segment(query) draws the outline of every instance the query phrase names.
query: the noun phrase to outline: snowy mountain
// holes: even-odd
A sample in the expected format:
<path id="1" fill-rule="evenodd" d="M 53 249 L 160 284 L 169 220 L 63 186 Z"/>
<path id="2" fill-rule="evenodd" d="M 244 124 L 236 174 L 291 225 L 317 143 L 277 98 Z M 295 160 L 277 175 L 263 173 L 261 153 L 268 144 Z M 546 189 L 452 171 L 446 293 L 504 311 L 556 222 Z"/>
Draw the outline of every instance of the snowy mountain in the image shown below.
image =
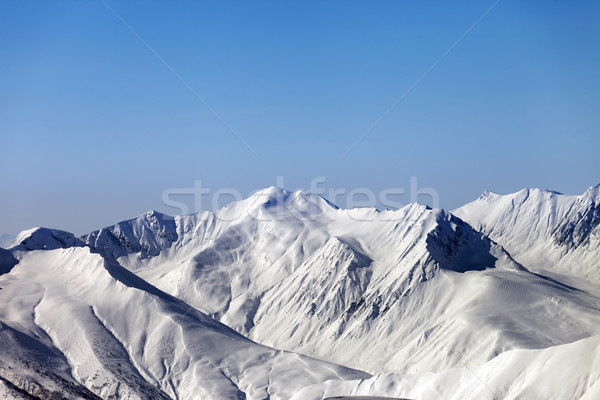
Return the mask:
<path id="1" fill-rule="evenodd" d="M 24 390 L 49 398 L 62 391 L 67 398 L 178 398 L 316 399 L 356 394 L 418 398 L 561 398 L 593 396 L 600 386 L 598 338 L 600 334 L 600 285 L 581 280 L 598 272 L 598 186 L 579 196 L 567 196 L 535 189 L 503 197 L 489 193 L 453 213 L 412 204 L 398 210 L 340 209 L 315 194 L 271 187 L 216 211 L 172 217 L 153 211 L 77 238 L 67 232 L 38 228 L 21 233 L 9 250 L 0 251 L 0 393 L 15 397 Z M 580 362 L 567 373 L 553 371 L 570 361 Z M 569 276 L 545 271 L 569 272 Z M 562 382 L 558 389 L 552 379 Z"/>
<path id="2" fill-rule="evenodd" d="M 529 268 L 588 278 L 600 283 L 600 185 L 588 189 L 584 194 L 578 196 L 566 195 L 551 191 L 536 189 L 525 189 L 509 195 L 500 195 L 487 191 L 477 200 L 453 211 L 454 214 L 502 245 L 516 260 Z"/>
<path id="3" fill-rule="evenodd" d="M 84 245 L 82 241 L 69 232 L 59 230 L 37 227 L 19 233 L 9 249 L 12 250 L 23 250 L 27 251 L 34 250 L 49 250 L 61 248 L 80 247 Z"/>
<path id="4" fill-rule="evenodd" d="M 170 247 L 178 238 L 174 221 L 172 217 L 154 211 L 150 211 L 142 216 L 128 221 L 124 221 L 113 226 L 107 229 L 101 229 L 86 235 L 82 238 L 84 242 L 96 251 L 101 253 L 105 256 L 114 259 L 127 254 L 134 253 L 139 253 L 140 258 L 146 258 L 158 255 L 162 249 Z"/>
<path id="5" fill-rule="evenodd" d="M 220 210 L 172 219 L 153 213 L 100 230 L 120 239 L 96 248 L 97 232 L 83 238 L 89 245 L 107 256 L 118 255 L 121 264 L 160 289 L 188 303 L 256 341 L 371 372 L 386 371 L 406 372 L 437 371 L 467 363 L 482 363 L 507 350 L 518 348 L 539 348 L 567 343 L 596 333 L 600 324 L 598 298 L 529 271 L 519 264 L 502 248 L 452 214 L 413 204 L 396 211 L 377 212 L 373 209 L 341 210 L 315 195 L 270 188 Z M 564 323 L 555 323 L 557 313 L 561 314 Z"/>
<path id="6" fill-rule="evenodd" d="M 20 264 L 9 273 L 0 277 L 0 341 L 3 351 L 0 361 L 0 374 L 4 382 L 42 398 L 66 394 L 68 398 L 109 398 L 138 399 L 157 398 L 262 399 L 270 396 L 274 399 L 289 398 L 294 392 L 307 385 L 334 378 L 365 378 L 366 374 L 292 353 L 279 351 L 255 343 L 186 304 L 162 292 L 118 265 L 90 252 L 88 248 L 74 248 L 46 251 L 15 252 Z"/>

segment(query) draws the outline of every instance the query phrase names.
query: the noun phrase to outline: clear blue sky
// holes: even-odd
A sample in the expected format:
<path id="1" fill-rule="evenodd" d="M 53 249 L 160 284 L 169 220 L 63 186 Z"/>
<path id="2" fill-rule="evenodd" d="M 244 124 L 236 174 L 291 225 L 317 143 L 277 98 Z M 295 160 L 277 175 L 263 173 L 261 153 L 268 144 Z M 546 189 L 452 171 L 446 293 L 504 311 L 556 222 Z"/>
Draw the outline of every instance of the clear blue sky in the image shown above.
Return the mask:
<path id="1" fill-rule="evenodd" d="M 261 157 L 257 158 L 99 1 L 0 1 L 0 188 L 0 232 L 13 232 L 39 225 L 69 230 L 79 234 L 155 209 L 169 212 L 160 199 L 165 188 L 193 186 L 195 179 L 214 190 L 229 186 L 243 193 L 276 184 L 276 176 L 283 176 L 288 189 L 307 187 L 315 176 L 327 176 L 326 188 L 369 188 L 376 192 L 389 187 L 408 188 L 410 175 L 418 177 L 419 185 L 437 189 L 442 207 L 451 209 L 472 200 L 487 189 L 506 194 L 530 186 L 577 194 L 600 181 L 600 1 L 502 1 L 344 158 L 340 157 L 494 2 L 490 1 L 435 2 L 409 1 L 241 2 L 144 2 L 106 1 Z"/>

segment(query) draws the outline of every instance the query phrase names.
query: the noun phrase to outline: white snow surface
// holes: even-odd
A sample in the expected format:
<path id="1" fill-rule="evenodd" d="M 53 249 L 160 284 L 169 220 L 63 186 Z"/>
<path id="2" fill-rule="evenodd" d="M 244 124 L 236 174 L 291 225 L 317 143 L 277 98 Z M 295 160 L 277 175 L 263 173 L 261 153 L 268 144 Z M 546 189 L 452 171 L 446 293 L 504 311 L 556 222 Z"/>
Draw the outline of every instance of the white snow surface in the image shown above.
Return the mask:
<path id="1" fill-rule="evenodd" d="M 92 392 L 102 398 L 137 399 L 162 398 L 195 399 L 285 399 L 304 386 L 330 379 L 368 377 L 366 374 L 296 354 L 277 350 L 257 344 L 182 302 L 158 290 L 118 265 L 107 262 L 99 255 L 91 253 L 88 248 L 71 248 L 48 251 L 16 252 L 20 262 L 11 272 L 0 277 L 0 319 L 2 326 L 0 337 L 5 354 L 1 357 L 0 370 L 3 378 L 14 382 L 15 375 L 25 381 L 25 386 L 39 385 L 49 391 L 62 392 L 59 388 L 63 380 L 73 386 L 72 392 Z"/>
<path id="2" fill-rule="evenodd" d="M 430 373 L 415 375 L 382 374 L 368 379 L 352 381 L 329 381 L 302 389 L 291 400 L 318 400 L 330 398 L 339 398 L 358 399 L 360 395 L 425 400 L 491 400 L 500 399 L 509 400 L 532 399 L 557 400 L 574 399 L 591 400 L 600 398 L 600 336 L 594 336 L 572 343 L 536 350 L 512 350 L 504 353 L 483 365 L 451 369 L 435 374 Z"/>
<path id="3" fill-rule="evenodd" d="M 589 188 L 583 195 L 565 195 L 553 191 L 538 189 L 525 189 L 515 193 L 506 195 L 499 195 L 488 191 L 476 200 L 453 211 L 453 213 L 503 246 L 516 260 L 532 269 L 584 277 L 600 284 L 600 185 Z"/>
<path id="4" fill-rule="evenodd" d="M 461 365 L 485 362 L 504 351 L 520 348 L 541 348 L 571 342 L 600 332 L 599 300 L 596 295 L 529 272 L 498 245 L 450 213 L 413 204 L 396 211 L 378 212 L 374 209 L 341 210 L 318 196 L 300 191 L 291 192 L 272 187 L 217 211 L 164 219 L 154 212 L 104 230 L 118 239 L 113 243 L 126 243 L 107 250 L 109 254 L 124 254 L 123 248 L 153 249 L 151 258 L 144 249 L 118 257 L 121 264 L 147 281 L 258 342 L 374 373 L 385 371 L 412 373 L 441 370 Z M 169 237 L 167 246 L 155 245 L 164 237 Z"/>
<path id="5" fill-rule="evenodd" d="M 67 398 L 232 398 L 313 399 L 356 395 L 413 398 L 532 398 L 595 398 L 598 393 L 600 316 L 600 282 L 594 279 L 598 272 L 598 186 L 579 196 L 568 196 L 532 188 L 506 197 L 489 193 L 452 213 L 415 204 L 393 211 L 338 208 L 317 195 L 271 187 L 216 211 L 172 217 L 153 211 L 77 239 L 67 232 L 38 228 L 21 233 L 11 248 L 0 253 L 0 394 L 17 393 L 25 386 L 47 398 L 62 390 Z"/>

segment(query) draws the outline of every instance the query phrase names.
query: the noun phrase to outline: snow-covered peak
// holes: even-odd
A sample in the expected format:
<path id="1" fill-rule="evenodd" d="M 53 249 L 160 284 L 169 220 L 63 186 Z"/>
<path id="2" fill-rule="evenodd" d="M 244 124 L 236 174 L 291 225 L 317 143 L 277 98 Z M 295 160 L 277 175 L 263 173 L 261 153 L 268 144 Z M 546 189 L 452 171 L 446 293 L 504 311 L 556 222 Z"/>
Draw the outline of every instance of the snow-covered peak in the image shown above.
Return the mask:
<path id="1" fill-rule="evenodd" d="M 516 192 L 504 195 L 499 194 L 493 191 L 489 190 L 484 191 L 478 199 L 468 204 L 483 202 L 491 203 L 498 201 L 505 201 L 508 199 L 515 202 L 520 203 L 528 201 L 544 201 L 552 198 L 565 196 L 572 197 L 550 189 L 534 188 L 525 188 Z"/>
<path id="2" fill-rule="evenodd" d="M 258 191 L 246 199 L 231 204 L 215 212 L 216 215 L 231 220 L 235 219 L 239 220 L 248 219 L 266 220 L 281 219 L 316 219 L 326 213 L 331 213 L 338 208 L 320 196 L 316 194 L 300 190 L 292 192 L 284 189 L 272 186 Z"/>
<path id="3" fill-rule="evenodd" d="M 283 188 L 275 186 L 271 186 L 263 189 L 258 190 L 251 195 L 250 198 L 255 197 L 277 197 L 289 195 L 291 192 Z"/>
<path id="4" fill-rule="evenodd" d="M 36 250 L 49 250 L 61 248 L 79 247 L 84 245 L 82 241 L 75 237 L 72 233 L 60 230 L 52 229 L 41 227 L 37 227 L 23 231 L 18 234 L 10 250 L 23 250 L 27 251 Z"/>
<path id="5" fill-rule="evenodd" d="M 589 278 L 600 279 L 600 272 L 597 267 L 597 261 L 600 257 L 600 185 L 589 188 L 583 195 L 568 195 L 549 190 L 539 189 L 524 189 L 515 193 L 504 195 L 494 195 L 486 193 L 476 200 L 451 212 L 500 243 L 514 257 L 525 266 L 540 269 L 551 269 L 563 273 L 580 273 Z"/>
<path id="6" fill-rule="evenodd" d="M 156 211 L 150 211 L 131 220 L 123 221 L 112 226 L 95 231 L 83 236 L 82 240 L 95 251 L 100 253 L 109 258 L 115 258 L 133 253 L 139 253 L 141 258 L 145 258 L 158 255 L 162 250 L 169 247 L 178 237 L 176 225 L 174 218 Z"/>
<path id="7" fill-rule="evenodd" d="M 552 229 L 552 225 L 560 222 L 576 201 L 586 196 L 565 195 L 554 191 L 535 188 L 526 188 L 514 193 L 502 195 L 487 191 L 474 201 L 452 211 L 453 214 L 470 223 L 477 228 L 481 228 L 483 224 L 495 231 L 499 231 L 510 221 L 514 221 L 517 213 L 520 220 L 527 218 L 531 220 L 536 220 L 544 214 L 549 219 L 544 222 L 551 222 L 546 229 Z"/>
<path id="8" fill-rule="evenodd" d="M 597 185 L 589 187 L 586 191 L 582 196 L 582 198 L 588 199 L 592 200 L 596 202 L 600 202 L 600 184 L 597 184 Z"/>

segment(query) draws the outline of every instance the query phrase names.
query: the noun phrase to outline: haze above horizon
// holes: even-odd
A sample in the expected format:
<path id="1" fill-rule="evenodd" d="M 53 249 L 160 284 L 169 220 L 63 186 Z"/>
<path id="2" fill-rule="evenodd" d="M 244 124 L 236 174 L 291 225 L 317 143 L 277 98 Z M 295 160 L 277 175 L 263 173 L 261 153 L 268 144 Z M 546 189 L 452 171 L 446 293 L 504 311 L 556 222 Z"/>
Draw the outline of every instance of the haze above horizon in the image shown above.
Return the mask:
<path id="1" fill-rule="evenodd" d="M 230 187 L 245 195 L 256 189 L 276 185 L 281 176 L 287 189 L 308 188 L 315 177 L 325 177 L 324 190 L 367 188 L 378 194 L 388 188 L 405 188 L 407 195 L 398 200 L 408 203 L 411 177 L 418 177 L 418 187 L 434 188 L 439 194 L 441 207 L 451 209 L 472 201 L 487 189 L 503 194 L 534 186 L 577 195 L 600 182 L 600 74 L 600 2 L 527 2 L 502 0 L 485 15 L 496 2 L 310 2 L 306 3 L 248 2 L 156 3 L 111 1 L 69 2 L 0 2 L 0 141 L 3 150 L 1 159 L 0 234 L 44 225 L 81 234 L 140 214 L 148 210 L 170 211 L 162 201 L 163 192 L 172 188 L 192 188 L 197 180 L 213 192 Z M 370 131 L 373 125 L 398 99 L 402 100 Z"/>

